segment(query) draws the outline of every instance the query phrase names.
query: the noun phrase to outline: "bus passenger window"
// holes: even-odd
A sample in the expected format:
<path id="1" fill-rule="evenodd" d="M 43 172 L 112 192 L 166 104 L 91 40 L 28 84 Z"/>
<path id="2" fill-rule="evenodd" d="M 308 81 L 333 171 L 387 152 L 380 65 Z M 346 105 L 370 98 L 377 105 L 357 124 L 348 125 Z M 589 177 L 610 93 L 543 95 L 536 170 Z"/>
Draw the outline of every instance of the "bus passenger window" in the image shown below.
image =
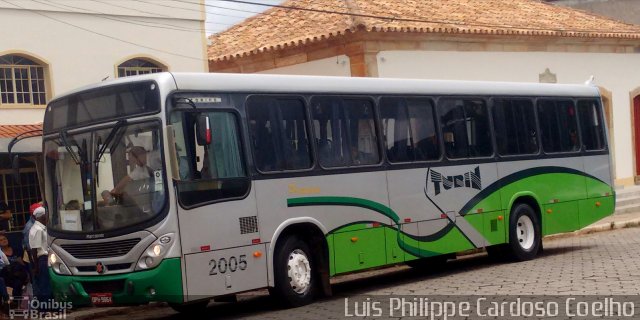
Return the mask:
<path id="1" fill-rule="evenodd" d="M 247 116 L 249 123 L 250 139 L 252 144 L 256 168 L 262 172 L 270 172 L 307 169 L 311 167 L 312 163 L 308 137 L 307 124 L 303 100 L 295 98 L 252 97 L 248 102 Z"/>
<path id="2" fill-rule="evenodd" d="M 380 112 L 383 125 L 383 129 L 386 145 L 387 156 L 390 162 L 405 162 L 435 160 L 440 157 L 440 150 L 436 132 L 434 117 L 434 109 L 430 100 L 417 98 L 413 99 L 399 98 L 382 98 L 380 102 Z"/>
<path id="3" fill-rule="evenodd" d="M 580 122 L 580 127 L 582 135 L 582 140 L 585 147 L 585 150 L 590 151 L 603 150 L 606 145 L 606 141 L 604 131 L 604 124 L 599 103 L 595 100 L 582 100 L 578 102 L 578 107 Z"/>
<path id="4" fill-rule="evenodd" d="M 492 155 L 491 129 L 490 131 L 489 118 L 486 105 L 483 100 L 475 99 L 452 99 L 447 98 L 439 100 L 438 109 L 445 147 L 447 157 L 452 159 L 461 158 L 487 157 Z"/>
<path id="5" fill-rule="evenodd" d="M 537 131 L 533 104 L 531 100 L 517 99 L 512 100 L 502 99 L 494 99 L 493 115 L 497 146 L 499 155 L 516 155 L 535 154 L 539 151 Z"/>
<path id="6" fill-rule="evenodd" d="M 538 103 L 538 117 L 540 125 L 543 149 L 547 153 L 562 152 L 573 152 L 578 151 L 580 147 L 577 124 L 576 110 L 572 101 L 564 100 L 559 101 L 549 100 L 540 100 Z"/>
<path id="7" fill-rule="evenodd" d="M 315 126 L 317 142 L 318 157 L 320 164 L 324 167 L 345 167 L 377 164 L 380 160 L 373 110 L 373 105 L 371 101 L 362 99 L 346 99 L 334 97 L 320 97 L 312 99 L 312 115 Z"/>

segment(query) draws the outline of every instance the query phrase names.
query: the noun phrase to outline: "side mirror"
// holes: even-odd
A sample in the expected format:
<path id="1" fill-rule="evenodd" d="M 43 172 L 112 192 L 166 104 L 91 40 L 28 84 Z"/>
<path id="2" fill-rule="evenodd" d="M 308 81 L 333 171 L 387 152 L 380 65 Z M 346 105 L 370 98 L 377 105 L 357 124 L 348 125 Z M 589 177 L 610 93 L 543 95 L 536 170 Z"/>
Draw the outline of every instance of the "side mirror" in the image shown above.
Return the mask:
<path id="1" fill-rule="evenodd" d="M 205 114 L 198 114 L 196 122 L 196 136 L 197 144 L 201 146 L 211 145 L 212 136 L 210 124 L 209 116 Z"/>
<path id="2" fill-rule="evenodd" d="M 12 166 L 12 174 L 15 181 L 19 186 L 21 182 L 20 179 L 19 168 L 20 170 L 20 160 L 19 155 L 14 155 L 11 160 Z"/>

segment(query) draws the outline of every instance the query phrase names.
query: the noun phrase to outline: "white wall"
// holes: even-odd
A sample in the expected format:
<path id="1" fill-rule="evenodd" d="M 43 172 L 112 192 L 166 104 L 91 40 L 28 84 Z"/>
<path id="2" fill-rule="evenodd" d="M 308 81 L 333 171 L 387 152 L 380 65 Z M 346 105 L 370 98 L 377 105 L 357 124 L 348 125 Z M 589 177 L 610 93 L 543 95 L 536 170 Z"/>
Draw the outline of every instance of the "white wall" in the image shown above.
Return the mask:
<path id="1" fill-rule="evenodd" d="M 595 76 L 595 84 L 603 87 L 612 92 L 612 103 L 614 127 L 616 179 L 633 177 L 632 151 L 630 109 L 630 92 L 640 86 L 640 73 L 635 71 L 640 64 L 640 55 L 636 54 L 567 53 L 525 52 L 521 53 L 489 52 L 458 52 L 398 51 L 385 51 L 378 54 L 378 71 L 380 77 L 417 78 L 434 79 L 539 82 L 539 75 L 547 68 L 557 75 L 558 83 L 584 83 L 591 75 Z"/>
<path id="2" fill-rule="evenodd" d="M 350 67 L 350 60 L 348 56 L 343 55 L 317 60 L 300 64 L 284 67 L 259 72 L 257 73 L 274 74 L 305 75 L 330 76 L 351 76 Z"/>
<path id="3" fill-rule="evenodd" d="M 152 58 L 166 65 L 170 71 L 207 72 L 208 68 L 206 61 L 206 43 L 203 12 L 199 12 L 201 0 L 191 0 L 193 3 L 168 2 L 164 1 L 147 4 L 131 1 L 104 2 L 63 0 L 38 2 L 30 1 L 16 1 L 0 2 L 0 30 L 3 30 L 0 43 L 0 55 L 21 52 L 43 60 L 49 65 L 51 88 L 54 97 L 75 88 L 100 81 L 105 77 L 116 78 L 116 65 L 136 56 Z M 42 122 L 43 108 L 13 108 L 0 107 L 0 124 L 24 124 Z M 180 6 L 184 9 L 169 8 L 165 5 Z M 27 9 L 23 9 L 9 5 L 12 3 Z"/>

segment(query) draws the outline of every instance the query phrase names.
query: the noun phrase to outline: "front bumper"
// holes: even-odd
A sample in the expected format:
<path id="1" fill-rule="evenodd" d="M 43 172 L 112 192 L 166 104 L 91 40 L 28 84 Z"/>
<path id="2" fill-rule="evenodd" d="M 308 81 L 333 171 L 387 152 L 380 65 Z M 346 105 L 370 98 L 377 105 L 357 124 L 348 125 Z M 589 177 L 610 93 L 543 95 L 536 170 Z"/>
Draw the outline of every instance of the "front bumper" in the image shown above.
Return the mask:
<path id="1" fill-rule="evenodd" d="M 122 305 L 143 304 L 154 301 L 161 302 L 182 303 L 184 299 L 183 295 L 181 266 L 179 258 L 164 259 L 155 269 L 114 275 L 94 276 L 71 276 L 55 274 L 50 268 L 49 270 L 54 298 L 58 301 L 67 301 L 72 302 L 74 306 L 87 305 L 91 304 L 91 293 L 112 293 L 113 305 Z"/>

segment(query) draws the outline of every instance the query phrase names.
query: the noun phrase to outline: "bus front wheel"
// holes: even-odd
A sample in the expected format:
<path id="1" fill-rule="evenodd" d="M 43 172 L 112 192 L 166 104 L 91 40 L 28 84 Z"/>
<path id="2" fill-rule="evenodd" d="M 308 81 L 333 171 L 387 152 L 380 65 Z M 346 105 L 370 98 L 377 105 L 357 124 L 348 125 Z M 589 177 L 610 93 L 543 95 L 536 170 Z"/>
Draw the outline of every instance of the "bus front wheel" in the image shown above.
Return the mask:
<path id="1" fill-rule="evenodd" d="M 283 239 L 283 243 L 279 245 L 274 256 L 274 273 L 275 287 L 270 290 L 270 293 L 274 295 L 287 307 L 296 307 L 305 305 L 312 302 L 316 289 L 316 273 L 314 269 L 314 260 L 307 243 L 297 236 L 293 235 Z"/>
<path id="2" fill-rule="evenodd" d="M 524 261 L 533 259 L 537 254 L 541 246 L 541 230 L 539 218 L 533 208 L 527 204 L 521 203 L 515 206 L 510 214 L 509 235 L 509 242 L 507 248 L 507 252 L 510 258 L 516 261 Z"/>

